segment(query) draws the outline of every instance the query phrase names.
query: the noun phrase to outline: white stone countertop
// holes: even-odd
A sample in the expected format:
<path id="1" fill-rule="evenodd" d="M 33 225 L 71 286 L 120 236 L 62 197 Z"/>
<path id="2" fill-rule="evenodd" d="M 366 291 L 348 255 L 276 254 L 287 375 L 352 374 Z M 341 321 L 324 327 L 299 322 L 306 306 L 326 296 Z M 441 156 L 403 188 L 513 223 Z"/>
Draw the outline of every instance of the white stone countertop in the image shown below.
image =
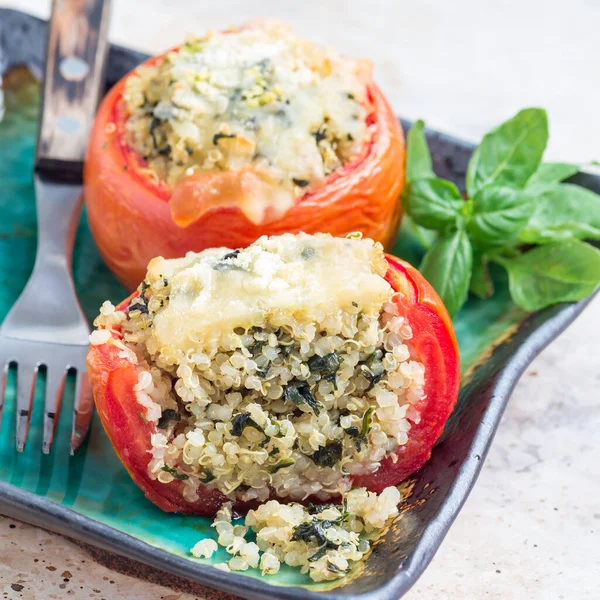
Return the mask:
<path id="1" fill-rule="evenodd" d="M 154 53 L 177 43 L 186 32 L 198 32 L 269 15 L 287 20 L 304 36 L 374 62 L 376 78 L 399 114 L 408 118 L 423 117 L 430 126 L 473 140 L 523 107 L 536 105 L 548 108 L 551 127 L 549 158 L 583 162 L 600 159 L 600 0 L 453 0 L 376 0 L 369 2 L 354 0 L 257 0 L 253 2 L 169 0 L 114 0 L 110 36 L 113 42 Z M 600 306 L 598 297 L 575 323 L 533 362 L 516 388 L 479 480 L 461 513 L 425 574 L 404 598 L 408 600 L 594 600 L 600 598 Z M 122 575 L 96 563 L 85 551 L 62 537 L 0 517 L 0 598 L 35 600 L 60 599 L 194 600 L 202 597 Z M 47 18 L 49 0 L 17 0 L 3 4 Z"/>

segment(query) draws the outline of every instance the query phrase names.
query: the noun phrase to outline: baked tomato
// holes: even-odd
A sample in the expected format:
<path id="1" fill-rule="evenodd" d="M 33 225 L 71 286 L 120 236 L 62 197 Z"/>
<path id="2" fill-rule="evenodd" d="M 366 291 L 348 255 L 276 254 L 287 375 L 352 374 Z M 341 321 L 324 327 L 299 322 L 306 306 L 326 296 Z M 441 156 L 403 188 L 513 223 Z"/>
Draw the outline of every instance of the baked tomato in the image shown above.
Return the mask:
<path id="1" fill-rule="evenodd" d="M 405 320 L 412 330 L 411 351 L 415 359 L 423 365 L 425 376 L 424 392 L 414 406 L 421 417 L 410 425 L 407 442 L 385 458 L 374 473 L 351 476 L 351 486 L 363 486 L 378 493 L 388 486 L 397 484 L 416 471 L 429 459 L 434 445 L 455 405 L 459 387 L 459 357 L 457 343 L 449 316 L 437 294 L 416 269 L 402 260 L 386 255 L 388 265 L 385 279 L 396 293 L 392 298 L 397 305 L 397 315 Z M 164 484 L 149 476 L 149 463 L 151 459 L 151 436 L 157 433 L 156 424 L 145 419 L 134 389 L 138 381 L 137 367 L 125 357 L 118 346 L 109 344 L 91 346 L 88 357 L 88 369 L 99 416 L 116 452 L 137 485 L 142 489 L 149 500 L 165 511 L 212 515 L 227 498 L 217 490 L 200 485 L 197 499 L 193 501 L 184 499 L 184 482 L 176 479 Z M 140 295 L 136 292 L 116 309 L 127 311 L 132 299 Z M 250 504 L 238 501 L 237 510 L 244 510 Z M 111 335 L 120 338 L 118 327 Z"/>
<path id="2" fill-rule="evenodd" d="M 372 79 L 370 65 L 363 61 L 359 82 L 364 90 L 364 100 L 361 105 L 366 131 L 362 147 L 345 162 L 308 187 L 308 181 L 294 179 L 298 186 L 294 203 L 281 214 L 269 214 L 264 218 L 250 218 L 253 198 L 259 195 L 264 178 L 253 165 L 225 170 L 203 168 L 170 186 L 148 167 L 148 161 L 127 142 L 127 122 L 130 115 L 124 99 L 127 83 L 138 71 L 133 71 L 116 84 L 103 100 L 92 129 L 85 163 L 84 178 L 88 221 L 99 250 L 110 269 L 128 289 L 134 289 L 144 276 L 146 264 L 155 256 L 170 258 L 212 247 L 244 247 L 262 235 L 276 235 L 286 232 L 327 232 L 337 236 L 358 231 L 390 248 L 395 237 L 401 214 L 400 196 L 404 183 L 405 144 L 401 127 L 387 100 Z M 286 165 L 299 164 L 304 158 L 299 150 L 295 156 L 292 145 Z M 213 138 L 215 144 L 222 145 L 234 134 L 217 133 Z M 244 210 L 231 202 L 231 197 L 250 197 Z M 143 63 L 146 68 L 164 60 L 168 53 Z M 171 146 L 166 143 L 158 152 L 171 152 Z M 319 146 L 319 131 L 312 134 L 318 142 L 311 152 Z M 251 151 L 253 146 L 245 140 Z"/>

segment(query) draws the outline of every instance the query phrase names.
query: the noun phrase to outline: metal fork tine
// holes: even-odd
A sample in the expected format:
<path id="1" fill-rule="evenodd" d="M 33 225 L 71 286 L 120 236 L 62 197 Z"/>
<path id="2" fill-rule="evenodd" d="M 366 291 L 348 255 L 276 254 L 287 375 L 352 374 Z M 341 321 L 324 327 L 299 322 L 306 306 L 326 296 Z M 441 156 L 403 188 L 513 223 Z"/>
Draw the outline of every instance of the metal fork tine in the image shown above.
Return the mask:
<path id="1" fill-rule="evenodd" d="M 91 388 L 88 377 L 87 371 L 85 367 L 77 370 L 75 392 L 75 398 L 71 444 L 71 455 L 75 452 L 84 440 L 88 432 L 93 415 L 93 397 Z"/>
<path id="2" fill-rule="evenodd" d="M 31 415 L 32 402 L 34 389 L 39 367 L 39 363 L 32 364 L 28 362 L 22 363 L 18 363 L 17 378 L 17 400 L 16 427 L 17 431 L 16 440 L 16 447 L 19 452 L 24 449 L 28 434 Z"/>
<path id="3" fill-rule="evenodd" d="M 46 377 L 45 402 L 42 453 L 49 454 L 51 449 L 61 408 L 66 372 L 64 368 L 48 366 Z"/>
<path id="4" fill-rule="evenodd" d="M 2 365 L 2 369 L 0 371 L 0 426 L 1 428 L 5 399 L 5 394 L 10 364 L 11 363 L 7 362 Z"/>

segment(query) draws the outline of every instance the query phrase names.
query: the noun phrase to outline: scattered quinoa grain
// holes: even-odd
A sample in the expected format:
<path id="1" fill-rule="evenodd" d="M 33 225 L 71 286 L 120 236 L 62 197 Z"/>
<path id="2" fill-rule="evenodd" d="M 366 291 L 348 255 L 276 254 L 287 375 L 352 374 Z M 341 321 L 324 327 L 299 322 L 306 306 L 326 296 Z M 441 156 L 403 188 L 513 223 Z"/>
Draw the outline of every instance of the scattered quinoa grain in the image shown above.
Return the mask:
<path id="1" fill-rule="evenodd" d="M 192 555 L 198 558 L 203 558 L 210 559 L 212 555 L 216 552 L 218 548 L 218 544 L 213 539 L 208 538 L 198 542 L 191 550 Z"/>
<path id="2" fill-rule="evenodd" d="M 100 330 L 96 330 L 91 333 L 89 337 L 90 343 L 95 346 L 100 345 L 106 344 L 111 337 L 111 334 L 109 330 L 105 329 Z"/>
<path id="3" fill-rule="evenodd" d="M 399 491 L 394 487 L 387 487 L 379 495 L 362 488 L 354 489 L 343 495 L 343 503 L 339 505 L 322 505 L 306 507 L 297 503 L 285 504 L 271 500 L 248 512 L 245 519 L 244 536 L 250 531 L 256 535 L 256 542 L 246 542 L 244 537 L 232 537 L 232 530 L 241 527 L 232 525 L 231 505 L 227 504 L 216 515 L 213 526 L 219 533 L 219 544 L 232 556 L 224 566 L 233 571 L 244 571 L 250 568 L 259 568 L 264 576 L 278 573 L 282 562 L 307 574 L 316 582 L 342 578 L 370 551 L 371 543 L 392 518 L 398 515 Z M 195 557 L 209 549 L 211 556 L 217 545 L 212 539 L 206 539 L 196 544 L 191 552 Z"/>

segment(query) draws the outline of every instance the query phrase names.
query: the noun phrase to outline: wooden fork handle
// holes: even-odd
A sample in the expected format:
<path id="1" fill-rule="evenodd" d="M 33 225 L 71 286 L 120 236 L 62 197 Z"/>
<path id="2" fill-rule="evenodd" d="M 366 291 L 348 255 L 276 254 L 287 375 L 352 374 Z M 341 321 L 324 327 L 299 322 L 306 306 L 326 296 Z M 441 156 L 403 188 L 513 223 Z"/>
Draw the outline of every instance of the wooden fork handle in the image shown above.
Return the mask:
<path id="1" fill-rule="evenodd" d="M 42 91 L 42 102 L 35 160 L 35 171 L 43 177 L 53 180 L 81 182 L 83 163 L 89 134 L 103 87 L 107 50 L 107 29 L 110 0 L 53 0 L 51 17 L 49 27 L 46 65 Z"/>

